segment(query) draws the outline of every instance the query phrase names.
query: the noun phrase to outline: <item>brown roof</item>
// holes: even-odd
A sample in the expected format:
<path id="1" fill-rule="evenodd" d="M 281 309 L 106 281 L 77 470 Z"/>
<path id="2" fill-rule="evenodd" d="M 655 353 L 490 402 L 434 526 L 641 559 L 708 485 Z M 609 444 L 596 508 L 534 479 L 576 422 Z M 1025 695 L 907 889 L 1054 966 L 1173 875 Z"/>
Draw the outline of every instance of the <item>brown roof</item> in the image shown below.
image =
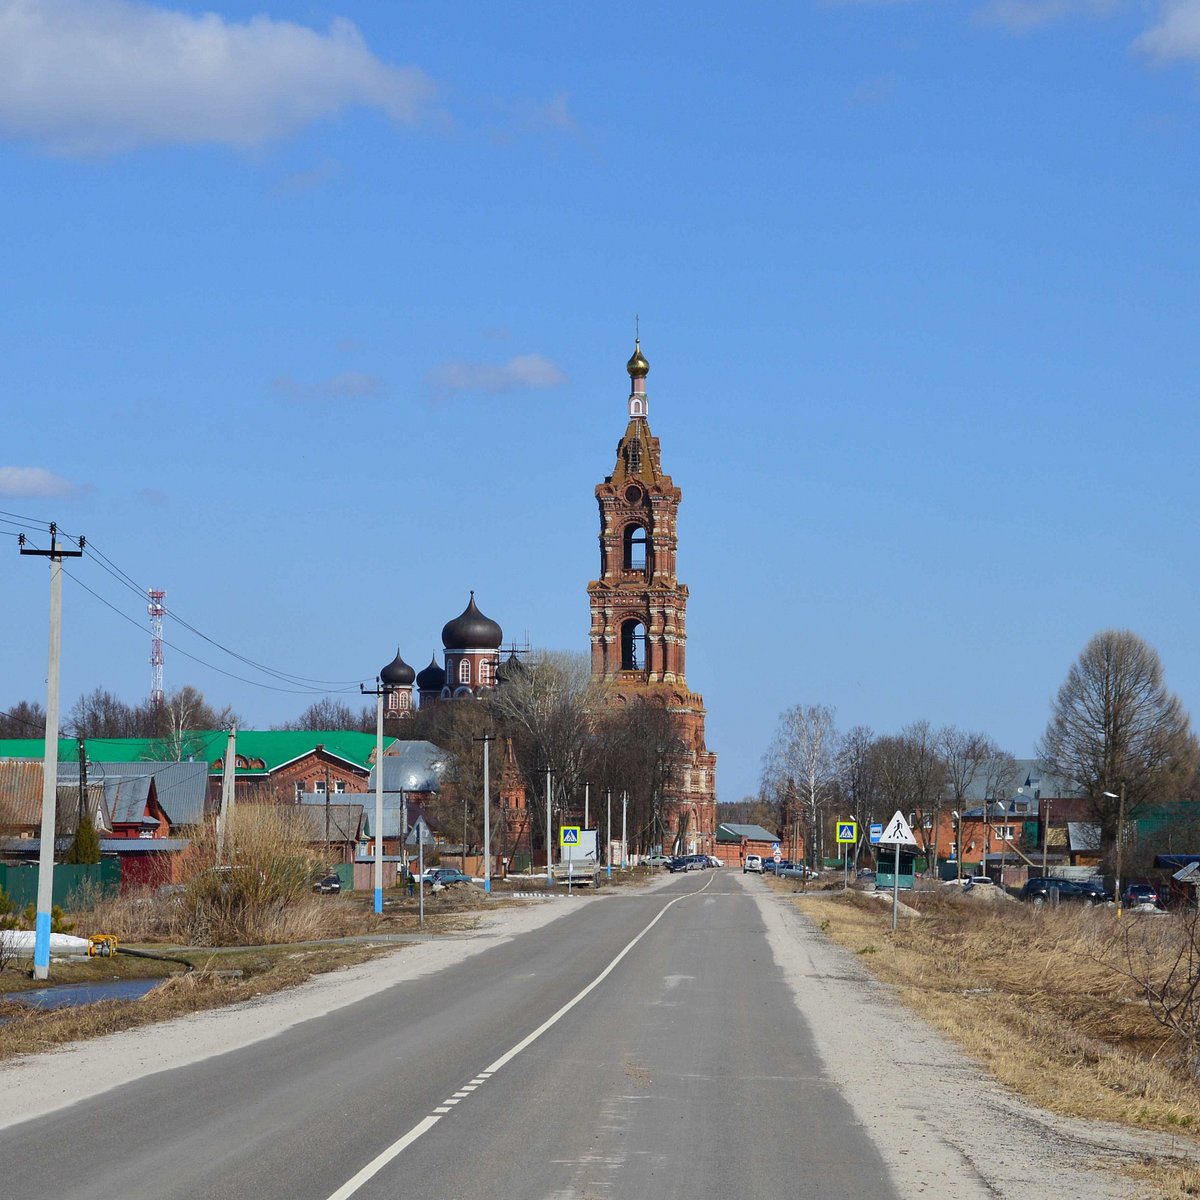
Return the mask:
<path id="1" fill-rule="evenodd" d="M 34 760 L 0 759 L 0 830 L 13 834 L 40 833 L 42 815 L 43 762 Z M 59 831 L 74 828 L 79 796 L 77 783 L 59 781 L 56 793 Z M 88 797 L 94 823 L 101 834 L 109 831 L 102 780 L 88 780 Z"/>

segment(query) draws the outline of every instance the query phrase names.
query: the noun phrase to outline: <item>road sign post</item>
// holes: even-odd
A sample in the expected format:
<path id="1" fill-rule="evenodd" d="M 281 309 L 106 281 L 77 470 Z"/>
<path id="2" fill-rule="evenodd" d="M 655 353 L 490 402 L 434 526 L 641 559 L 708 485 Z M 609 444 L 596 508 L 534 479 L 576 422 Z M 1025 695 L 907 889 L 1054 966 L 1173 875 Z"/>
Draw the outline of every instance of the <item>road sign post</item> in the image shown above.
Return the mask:
<path id="1" fill-rule="evenodd" d="M 848 890 L 848 873 L 849 851 L 846 847 L 853 845 L 857 842 L 857 823 L 853 820 L 839 820 L 836 825 L 836 842 L 842 849 L 843 856 L 844 882 L 843 891 Z"/>
<path id="2" fill-rule="evenodd" d="M 911 828 L 901 812 L 898 809 L 878 839 L 878 845 L 894 846 L 893 902 L 892 917 L 892 931 L 897 930 L 900 850 L 901 845 L 910 845 L 915 848 L 917 844 Z"/>
<path id="3" fill-rule="evenodd" d="M 572 893 L 572 849 L 580 844 L 580 826 L 560 826 L 560 848 L 566 849 L 566 858 L 568 881 L 568 895 Z"/>

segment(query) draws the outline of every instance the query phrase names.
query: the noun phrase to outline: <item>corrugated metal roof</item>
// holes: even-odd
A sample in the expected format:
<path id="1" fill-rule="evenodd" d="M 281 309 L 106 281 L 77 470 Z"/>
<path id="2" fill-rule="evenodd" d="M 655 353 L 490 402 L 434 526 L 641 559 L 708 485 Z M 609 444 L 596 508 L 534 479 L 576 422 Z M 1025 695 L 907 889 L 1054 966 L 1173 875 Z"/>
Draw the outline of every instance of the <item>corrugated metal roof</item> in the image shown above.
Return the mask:
<path id="1" fill-rule="evenodd" d="M 205 762 L 113 761 L 99 761 L 88 763 L 89 778 L 122 778 L 153 777 L 158 801 L 174 829 L 203 824 L 208 791 L 209 769 Z M 64 762 L 59 766 L 59 779 L 77 779 L 78 763 Z"/>
<path id="2" fill-rule="evenodd" d="M 755 824 L 721 823 L 717 829 L 717 841 L 738 841 L 743 840 L 773 842 L 779 840 L 777 836 L 760 825 Z M 722 832 L 726 832 L 729 836 L 722 838 Z"/>
<path id="3" fill-rule="evenodd" d="M 0 764 L 0 828 L 40 828 L 41 816 L 43 769 L 43 762 L 14 759 L 1 759 Z"/>

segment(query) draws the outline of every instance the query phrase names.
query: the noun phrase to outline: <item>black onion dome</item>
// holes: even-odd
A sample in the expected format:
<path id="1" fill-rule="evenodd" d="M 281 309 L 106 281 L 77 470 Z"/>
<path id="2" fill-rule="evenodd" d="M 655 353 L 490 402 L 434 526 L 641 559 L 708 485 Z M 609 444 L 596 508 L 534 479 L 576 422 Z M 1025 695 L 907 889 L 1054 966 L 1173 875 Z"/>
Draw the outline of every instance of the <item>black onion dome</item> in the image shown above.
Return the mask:
<path id="1" fill-rule="evenodd" d="M 395 687 L 407 687 L 412 685 L 416 677 L 414 669 L 403 660 L 398 647 L 394 660 L 380 670 L 379 679 L 385 685 Z"/>
<path id="2" fill-rule="evenodd" d="M 446 678 L 444 669 L 438 665 L 435 653 L 429 665 L 416 675 L 416 681 L 419 688 L 425 691 L 439 691 L 445 686 Z"/>
<path id="3" fill-rule="evenodd" d="M 496 674 L 497 682 L 502 683 L 513 681 L 522 675 L 526 669 L 514 649 L 510 654 L 508 658 L 504 660 L 498 668 Z"/>
<path id="4" fill-rule="evenodd" d="M 447 649 L 498 649 L 503 639 L 502 629 L 496 622 L 482 614 L 476 605 L 472 590 L 469 604 L 462 614 L 445 625 L 442 632 L 443 645 Z"/>

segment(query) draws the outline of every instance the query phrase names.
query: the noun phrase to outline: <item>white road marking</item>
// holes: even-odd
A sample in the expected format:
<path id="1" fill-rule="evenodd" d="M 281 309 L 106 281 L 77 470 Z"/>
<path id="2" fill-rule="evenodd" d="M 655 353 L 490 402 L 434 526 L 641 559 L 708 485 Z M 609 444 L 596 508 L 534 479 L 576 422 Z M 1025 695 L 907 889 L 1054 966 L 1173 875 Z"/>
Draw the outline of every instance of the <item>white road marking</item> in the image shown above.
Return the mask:
<path id="1" fill-rule="evenodd" d="M 676 902 L 693 897 L 697 892 L 671 899 L 660 911 L 612 960 L 592 981 L 537 1028 L 476 1076 L 482 1082 L 510 1062 L 556 1024 L 604 981 Z M 436 1124 L 466 1092 L 461 1092 L 448 1100 L 373 1159 L 330 1196 L 328 1200 L 346 1200 Z M 698 891 L 704 891 L 712 883 L 711 879 Z"/>

